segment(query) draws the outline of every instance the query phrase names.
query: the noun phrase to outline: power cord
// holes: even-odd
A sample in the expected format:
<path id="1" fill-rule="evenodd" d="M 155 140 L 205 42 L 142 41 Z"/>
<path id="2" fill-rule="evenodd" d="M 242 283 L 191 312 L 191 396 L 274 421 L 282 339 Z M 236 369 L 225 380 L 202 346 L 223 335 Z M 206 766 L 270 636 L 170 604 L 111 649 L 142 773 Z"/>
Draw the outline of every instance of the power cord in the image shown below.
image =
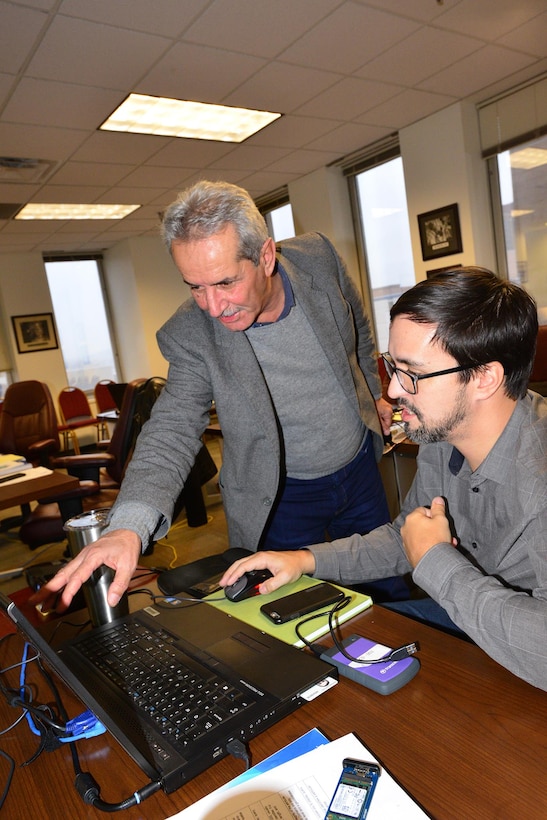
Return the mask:
<path id="1" fill-rule="evenodd" d="M 162 787 L 162 780 L 152 781 L 134 792 L 131 796 L 117 803 L 110 803 L 100 799 L 100 788 L 91 774 L 82 770 L 75 742 L 107 730 L 89 710 L 76 718 L 70 720 L 65 710 L 56 684 L 42 663 L 39 654 L 28 659 L 28 652 L 30 645 L 25 643 L 22 662 L 8 668 L 21 667 L 18 689 L 9 689 L 0 679 L 0 688 L 9 704 L 22 709 L 23 713 L 17 722 L 26 717 L 32 732 L 40 736 L 40 742 L 37 750 L 23 766 L 30 765 L 44 749 L 51 750 L 58 748 L 62 742 L 68 742 L 75 774 L 75 787 L 86 804 L 91 805 L 99 810 L 110 813 L 138 805 Z M 55 718 L 50 707 L 31 703 L 31 691 L 25 681 L 26 667 L 31 661 L 36 661 L 41 672 L 53 693 L 60 718 Z M 4 803 L 13 775 L 14 765 L 10 756 L 0 749 L 0 755 L 10 762 L 10 770 L 5 788 L 0 798 L 0 807 Z M 0 674 L 5 673 L 8 669 L 1 669 Z"/>

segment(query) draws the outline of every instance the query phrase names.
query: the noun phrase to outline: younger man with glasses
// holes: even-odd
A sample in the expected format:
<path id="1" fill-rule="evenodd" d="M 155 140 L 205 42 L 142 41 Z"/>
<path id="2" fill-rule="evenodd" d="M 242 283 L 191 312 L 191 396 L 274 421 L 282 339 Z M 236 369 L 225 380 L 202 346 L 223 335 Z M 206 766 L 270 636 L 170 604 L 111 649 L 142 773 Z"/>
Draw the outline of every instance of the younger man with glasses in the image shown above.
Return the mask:
<path id="1" fill-rule="evenodd" d="M 411 571 L 415 582 L 430 596 L 425 599 L 388 605 L 438 626 L 462 630 L 499 663 L 531 684 L 547 690 L 547 399 L 527 390 L 538 330 L 536 303 L 524 290 L 483 269 L 470 267 L 439 274 L 404 293 L 391 310 L 389 353 L 384 357 L 390 380 L 389 395 L 400 405 L 405 432 L 420 445 L 417 474 L 398 518 L 364 536 L 357 535 L 291 553 L 259 553 L 232 566 L 221 581 L 227 586 L 248 569 L 268 567 L 275 576 L 262 584 L 261 592 L 270 592 L 304 573 L 348 584 Z"/>

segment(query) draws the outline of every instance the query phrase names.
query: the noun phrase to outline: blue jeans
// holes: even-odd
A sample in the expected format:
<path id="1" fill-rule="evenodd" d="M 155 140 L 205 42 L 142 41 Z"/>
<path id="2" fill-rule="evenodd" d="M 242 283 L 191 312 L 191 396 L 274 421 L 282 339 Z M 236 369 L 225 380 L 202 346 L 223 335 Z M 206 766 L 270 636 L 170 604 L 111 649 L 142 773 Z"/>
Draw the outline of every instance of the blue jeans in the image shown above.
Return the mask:
<path id="1" fill-rule="evenodd" d="M 349 536 L 355 533 L 363 534 L 390 521 L 388 506 L 373 447 L 372 436 L 369 432 L 360 451 L 349 464 L 332 474 L 316 479 L 304 480 L 287 477 L 273 516 L 263 538 L 260 549 L 277 550 L 295 550 L 312 544 Z M 402 578 L 396 577 L 359 585 L 359 589 L 368 593 L 376 600 L 400 600 L 409 598 L 408 587 Z"/>

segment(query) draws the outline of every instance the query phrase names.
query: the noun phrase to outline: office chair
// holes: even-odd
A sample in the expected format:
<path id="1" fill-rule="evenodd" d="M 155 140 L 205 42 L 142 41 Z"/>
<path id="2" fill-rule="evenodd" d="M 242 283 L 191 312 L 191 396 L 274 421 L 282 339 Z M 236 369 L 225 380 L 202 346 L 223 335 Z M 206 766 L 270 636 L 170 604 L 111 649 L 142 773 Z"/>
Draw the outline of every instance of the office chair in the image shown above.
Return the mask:
<path id="1" fill-rule="evenodd" d="M 13 383 L 7 387 L 0 417 L 0 453 L 23 455 L 34 466 L 47 465 L 50 457 L 60 451 L 57 419 L 50 391 L 44 383 L 34 380 Z"/>
<path id="2" fill-rule="evenodd" d="M 90 426 L 95 426 L 97 433 L 98 442 L 101 436 L 101 423 L 93 414 L 86 395 L 79 387 L 67 386 L 59 393 L 58 400 L 62 424 L 59 429 L 65 440 L 65 449 L 68 449 L 68 439 L 72 440 L 73 449 L 75 454 L 79 454 L 80 452 L 77 430 Z"/>
<path id="3" fill-rule="evenodd" d="M 34 466 L 50 466 L 50 459 L 59 453 L 60 447 L 57 418 L 51 394 L 46 384 L 35 380 L 14 382 L 7 388 L 0 420 L 0 452 L 22 455 Z M 5 519 L 1 524 L 1 529 L 7 529 L 20 524 L 30 513 L 30 504 L 25 504 L 21 506 L 22 516 Z M 75 496 L 79 494 L 85 495 L 95 489 L 88 483 L 84 483 L 74 491 Z"/>

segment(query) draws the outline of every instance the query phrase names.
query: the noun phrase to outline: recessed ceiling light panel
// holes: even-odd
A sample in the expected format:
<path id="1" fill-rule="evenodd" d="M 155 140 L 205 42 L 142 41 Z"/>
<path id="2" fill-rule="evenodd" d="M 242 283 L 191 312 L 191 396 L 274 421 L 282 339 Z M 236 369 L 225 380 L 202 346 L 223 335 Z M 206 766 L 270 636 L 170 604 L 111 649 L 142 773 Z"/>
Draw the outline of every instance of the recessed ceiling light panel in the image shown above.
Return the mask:
<path id="1" fill-rule="evenodd" d="M 112 115 L 100 126 L 100 130 L 106 130 L 187 138 L 240 143 L 281 116 L 281 114 L 263 111 L 136 94 L 130 94 Z"/>
<path id="2" fill-rule="evenodd" d="M 141 205 L 99 204 L 69 204 L 47 203 L 31 203 L 24 206 L 15 216 L 15 220 L 109 220 L 122 219 L 139 208 Z"/>
<path id="3" fill-rule="evenodd" d="M 530 169 L 538 167 L 547 163 L 547 149 L 528 147 L 514 152 L 510 153 L 510 161 L 511 167 L 521 169 Z"/>

